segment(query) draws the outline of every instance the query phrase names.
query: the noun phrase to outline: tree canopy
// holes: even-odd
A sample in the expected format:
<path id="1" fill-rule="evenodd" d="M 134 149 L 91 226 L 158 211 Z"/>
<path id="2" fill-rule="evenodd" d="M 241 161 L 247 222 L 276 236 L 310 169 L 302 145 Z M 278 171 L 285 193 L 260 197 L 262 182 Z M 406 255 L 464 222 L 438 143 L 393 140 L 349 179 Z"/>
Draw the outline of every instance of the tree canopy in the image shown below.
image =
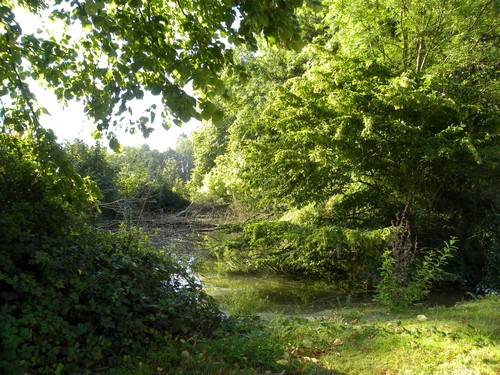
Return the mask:
<path id="1" fill-rule="evenodd" d="M 498 34 L 498 6 L 493 1 L 425 1 L 419 2 L 386 0 L 373 2 L 357 1 L 325 1 L 321 13 L 302 10 L 298 15 L 306 45 L 301 51 L 284 51 L 274 47 L 263 47 L 259 54 L 243 50 L 237 55 L 247 74 L 224 76 L 228 91 L 218 103 L 225 110 L 227 123 L 220 125 L 209 124 L 195 136 L 194 153 L 201 162 L 194 171 L 200 192 L 248 203 L 248 207 L 282 213 L 295 210 L 315 213 L 302 217 L 317 224 L 331 223 L 349 228 L 377 228 L 389 226 L 396 213 L 409 206 L 408 214 L 422 245 L 435 246 L 452 236 L 460 237 L 462 270 L 485 261 L 485 254 L 496 247 L 494 218 L 500 207 L 496 192 L 499 185 L 499 135 Z"/>
<path id="2" fill-rule="evenodd" d="M 222 69 L 234 65 L 231 46 L 246 45 L 255 48 L 256 35 L 264 35 L 270 40 L 293 46 L 298 42 L 299 31 L 294 11 L 303 1 L 246 1 L 188 0 L 162 1 L 5 0 L 0 3 L 0 209 L 0 372 L 9 374 L 38 373 L 72 373 L 106 369 L 126 356 L 134 356 L 154 345 L 163 345 L 178 336 L 191 336 L 213 332 L 220 322 L 220 311 L 185 268 L 161 249 L 150 248 L 145 238 L 131 227 L 113 232 L 96 225 L 91 204 L 99 204 L 99 199 L 114 200 L 113 189 L 125 196 L 139 199 L 152 196 L 167 208 L 188 203 L 172 190 L 189 174 L 191 151 L 188 143 L 184 142 L 180 155 L 161 155 L 146 148 L 134 150 L 116 157 L 114 166 L 101 146 L 90 147 L 78 142 L 64 148 L 57 144 L 54 134 L 44 129 L 39 117 L 44 113 L 30 87 L 31 81 L 37 81 L 53 91 L 60 102 L 76 99 L 83 102 L 86 115 L 96 123 L 96 136 L 105 135 L 114 150 L 120 146 L 113 132 L 114 126 L 124 126 L 130 132 L 141 131 L 146 137 L 151 131 L 150 124 L 161 111 L 164 127 L 194 118 L 220 118 L 221 114 L 210 101 L 224 89 L 219 76 Z M 35 34 L 24 33 L 16 17 L 19 7 L 56 23 Z M 132 112 L 130 103 L 143 97 L 146 92 L 161 96 L 163 109 L 151 108 L 128 123 L 125 114 Z M 184 87 L 190 83 L 195 91 L 193 96 L 185 92 Z"/>
<path id="3" fill-rule="evenodd" d="M 150 125 L 160 111 L 164 127 L 169 127 L 171 123 L 180 124 L 194 118 L 220 118 L 221 114 L 211 102 L 212 98 L 223 91 L 224 85 L 219 76 L 220 71 L 233 63 L 233 46 L 244 44 L 256 49 L 256 35 L 263 35 L 268 39 L 290 46 L 298 46 L 300 31 L 293 11 L 301 5 L 303 1 L 225 1 L 211 0 L 193 1 L 93 1 L 49 1 L 41 0 L 19 1 L 7 0 L 0 7 L 0 45 L 1 115 L 3 127 L 23 131 L 39 126 L 38 116 L 43 112 L 29 88 L 31 78 L 41 82 L 54 91 L 58 99 L 62 102 L 76 98 L 84 103 L 86 115 L 96 122 L 97 133 L 106 132 L 112 148 L 119 147 L 112 126 L 123 126 L 124 114 L 132 111 L 129 104 L 132 100 L 144 98 L 145 90 L 162 97 L 163 109 L 153 107 L 127 124 L 126 129 L 132 133 L 139 129 L 146 137 L 151 131 Z M 18 6 L 56 22 L 57 36 L 44 33 L 37 35 L 24 33 L 16 18 L 16 10 Z M 195 98 L 183 89 L 189 83 L 198 94 Z"/>

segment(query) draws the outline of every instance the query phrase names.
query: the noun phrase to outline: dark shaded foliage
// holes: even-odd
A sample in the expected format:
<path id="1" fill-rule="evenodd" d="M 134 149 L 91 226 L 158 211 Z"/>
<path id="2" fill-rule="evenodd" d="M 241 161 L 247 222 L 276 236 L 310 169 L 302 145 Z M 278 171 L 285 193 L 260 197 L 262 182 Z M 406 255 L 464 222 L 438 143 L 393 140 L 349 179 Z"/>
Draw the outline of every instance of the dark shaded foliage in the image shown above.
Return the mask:
<path id="1" fill-rule="evenodd" d="M 58 187 L 66 177 L 64 173 L 51 170 L 40 153 L 30 153 L 32 144 L 8 134 L 0 134 L 0 372 L 7 374 L 23 374 L 27 372 L 50 373 L 63 370 L 69 374 L 99 366 L 108 366 L 124 355 L 144 352 L 151 344 L 159 344 L 175 336 L 195 333 L 210 333 L 218 324 L 221 314 L 198 283 L 177 262 L 162 251 L 148 248 L 138 231 L 125 228 L 115 233 L 88 226 L 86 222 L 87 216 L 79 207 L 71 202 L 71 193 Z M 37 139 L 43 144 L 44 138 Z M 35 150 L 41 149 L 38 143 Z"/>

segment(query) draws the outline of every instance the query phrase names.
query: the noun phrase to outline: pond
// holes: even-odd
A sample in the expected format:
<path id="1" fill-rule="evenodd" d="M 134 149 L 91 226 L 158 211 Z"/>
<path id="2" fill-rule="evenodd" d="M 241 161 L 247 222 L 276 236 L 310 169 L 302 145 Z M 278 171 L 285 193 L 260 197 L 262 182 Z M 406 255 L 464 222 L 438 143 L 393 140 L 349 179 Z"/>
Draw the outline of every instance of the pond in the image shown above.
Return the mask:
<path id="1" fill-rule="evenodd" d="M 298 279 L 285 276 L 262 273 L 258 274 L 248 274 L 226 273 L 224 274 L 209 274 L 201 275 L 200 278 L 206 292 L 215 298 L 227 312 L 234 314 L 257 313 L 275 313 L 287 315 L 307 315 L 311 316 L 318 315 L 342 308 L 366 308 L 375 306 L 374 297 L 374 291 L 361 289 L 357 290 L 340 290 L 326 281 L 316 281 L 308 279 Z M 427 305 L 439 305 L 452 306 L 463 299 L 464 293 L 460 290 L 435 289 L 423 303 Z"/>
<path id="2" fill-rule="evenodd" d="M 341 308 L 360 308 L 375 307 L 374 291 L 365 289 L 351 290 L 340 289 L 328 282 L 308 279 L 299 279 L 281 275 L 266 273 L 216 273 L 217 266 L 211 267 L 205 264 L 202 271 L 194 272 L 200 280 L 206 292 L 216 300 L 226 312 L 234 314 L 258 314 L 275 313 L 289 315 L 319 315 L 325 312 Z M 168 244 L 169 252 L 177 257 L 195 265 L 193 269 L 198 269 L 197 262 L 205 262 L 208 251 L 203 245 L 201 238 L 194 233 L 178 236 L 165 236 L 162 241 L 165 246 L 165 238 L 168 238 Z M 441 305 L 452 306 L 464 298 L 464 291 L 460 290 L 437 289 L 432 291 L 428 298 L 422 302 L 428 305 Z"/>
<path id="3" fill-rule="evenodd" d="M 332 285 L 324 281 L 316 281 L 308 279 L 298 279 L 280 275 L 264 273 L 252 274 L 225 273 L 225 274 L 207 274 L 199 276 L 206 292 L 211 295 L 226 309 L 231 313 L 257 313 L 270 312 L 288 315 L 297 314 L 312 314 L 326 310 L 355 305 L 373 304 L 373 295 L 370 291 L 361 290 L 349 292 L 336 290 Z"/>

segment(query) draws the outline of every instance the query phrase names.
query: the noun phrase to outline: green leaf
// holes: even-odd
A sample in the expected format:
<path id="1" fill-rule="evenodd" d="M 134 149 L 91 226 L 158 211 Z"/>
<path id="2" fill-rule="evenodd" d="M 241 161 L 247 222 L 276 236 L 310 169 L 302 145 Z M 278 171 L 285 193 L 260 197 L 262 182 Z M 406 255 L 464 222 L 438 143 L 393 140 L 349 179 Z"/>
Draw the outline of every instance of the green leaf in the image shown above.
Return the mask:
<path id="1" fill-rule="evenodd" d="M 214 110 L 213 111 L 211 117 L 212 117 L 212 121 L 216 124 L 220 124 L 223 122 L 224 118 L 224 111 L 218 108 Z"/>
<path id="2" fill-rule="evenodd" d="M 208 120 L 213 117 L 212 116 L 215 110 L 217 109 L 216 105 L 211 102 L 205 101 L 207 102 L 202 103 L 201 108 L 201 114 L 203 119 L 206 120 Z"/>
<path id="3" fill-rule="evenodd" d="M 115 138 L 117 137 L 111 137 L 109 140 L 109 147 L 115 152 L 121 152 L 121 145 L 117 139 Z"/>

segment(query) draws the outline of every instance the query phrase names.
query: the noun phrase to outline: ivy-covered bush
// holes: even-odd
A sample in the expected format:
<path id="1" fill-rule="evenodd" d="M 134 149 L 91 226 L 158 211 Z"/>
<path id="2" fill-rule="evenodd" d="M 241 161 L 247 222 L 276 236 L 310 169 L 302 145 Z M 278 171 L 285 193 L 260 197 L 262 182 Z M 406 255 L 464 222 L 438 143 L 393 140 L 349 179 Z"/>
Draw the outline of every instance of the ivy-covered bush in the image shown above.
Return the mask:
<path id="1" fill-rule="evenodd" d="M 319 227 L 307 224 L 294 224 L 284 221 L 264 221 L 247 224 L 242 226 L 230 226 L 222 236 L 221 245 L 211 247 L 212 251 L 219 260 L 226 260 L 246 271 L 268 269 L 275 271 L 302 276 L 319 278 L 332 281 L 338 284 L 347 286 L 372 284 L 376 280 L 383 250 L 387 245 L 391 235 L 390 228 L 375 230 L 349 229 L 337 226 L 325 226 Z"/>
<path id="2" fill-rule="evenodd" d="M 119 358 L 146 350 L 151 344 L 162 342 L 178 335 L 209 332 L 216 327 L 220 317 L 218 309 L 185 269 L 162 251 L 146 247 L 144 238 L 134 230 L 122 228 L 116 234 L 86 225 L 85 202 L 88 195 L 84 190 L 85 183 L 54 167 L 65 162 L 63 153 L 45 157 L 40 146 L 55 147 L 48 138 L 39 137 L 37 147 L 33 149 L 31 139 L 24 140 L 5 134 L 0 135 L 0 374 L 48 373 L 74 373 L 97 366 L 109 366 Z"/>

